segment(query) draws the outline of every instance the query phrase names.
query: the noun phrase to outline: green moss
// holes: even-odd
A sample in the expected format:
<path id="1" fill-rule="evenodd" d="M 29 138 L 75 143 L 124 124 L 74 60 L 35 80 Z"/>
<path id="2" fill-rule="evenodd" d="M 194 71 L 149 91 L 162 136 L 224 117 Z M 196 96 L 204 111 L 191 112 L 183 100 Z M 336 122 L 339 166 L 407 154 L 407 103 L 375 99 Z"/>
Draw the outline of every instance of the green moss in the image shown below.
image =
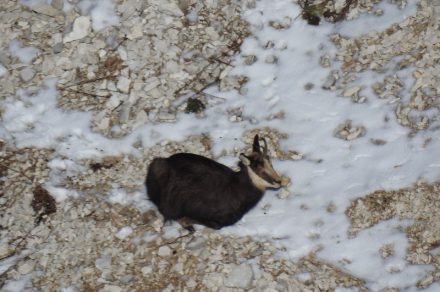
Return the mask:
<path id="1" fill-rule="evenodd" d="M 185 112 L 186 113 L 198 113 L 203 111 L 206 107 L 204 103 L 197 98 L 188 98 L 186 107 Z"/>
<path id="2" fill-rule="evenodd" d="M 326 2 L 318 4 L 312 5 L 310 5 L 306 0 L 303 5 L 302 18 L 306 20 L 307 20 L 308 24 L 313 25 L 319 25 L 321 18 L 321 17 L 324 13 L 325 12 Z"/>

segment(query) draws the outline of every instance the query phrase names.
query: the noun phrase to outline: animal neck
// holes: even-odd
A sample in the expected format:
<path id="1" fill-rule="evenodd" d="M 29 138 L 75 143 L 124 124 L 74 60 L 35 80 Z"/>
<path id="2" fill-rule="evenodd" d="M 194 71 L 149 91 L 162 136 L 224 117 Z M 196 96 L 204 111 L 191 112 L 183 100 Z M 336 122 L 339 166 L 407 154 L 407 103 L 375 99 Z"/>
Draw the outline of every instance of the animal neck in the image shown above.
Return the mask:
<path id="1" fill-rule="evenodd" d="M 252 184 L 253 187 L 257 189 L 261 192 L 264 193 L 266 189 L 265 183 L 264 183 L 263 179 L 258 176 L 250 167 L 245 165 L 241 162 L 240 161 L 239 167 L 240 165 L 242 175 L 247 178 L 248 183 Z"/>

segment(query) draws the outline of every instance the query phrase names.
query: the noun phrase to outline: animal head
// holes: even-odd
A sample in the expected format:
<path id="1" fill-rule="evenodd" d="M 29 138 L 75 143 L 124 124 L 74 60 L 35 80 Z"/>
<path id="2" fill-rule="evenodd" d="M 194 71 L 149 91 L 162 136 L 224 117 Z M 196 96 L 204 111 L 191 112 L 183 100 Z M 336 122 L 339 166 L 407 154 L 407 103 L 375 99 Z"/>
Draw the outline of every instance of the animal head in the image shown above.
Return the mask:
<path id="1" fill-rule="evenodd" d="M 247 169 L 250 177 L 255 186 L 263 191 L 267 188 L 273 188 L 277 189 L 283 186 L 285 186 L 289 183 L 289 179 L 285 177 L 281 177 L 274 169 L 271 162 L 270 158 L 267 152 L 267 144 L 266 140 L 262 137 L 263 146 L 260 145 L 260 139 L 258 135 L 255 135 L 253 143 L 252 152 L 249 156 L 242 153 L 240 155 L 240 159 L 243 164 Z"/>

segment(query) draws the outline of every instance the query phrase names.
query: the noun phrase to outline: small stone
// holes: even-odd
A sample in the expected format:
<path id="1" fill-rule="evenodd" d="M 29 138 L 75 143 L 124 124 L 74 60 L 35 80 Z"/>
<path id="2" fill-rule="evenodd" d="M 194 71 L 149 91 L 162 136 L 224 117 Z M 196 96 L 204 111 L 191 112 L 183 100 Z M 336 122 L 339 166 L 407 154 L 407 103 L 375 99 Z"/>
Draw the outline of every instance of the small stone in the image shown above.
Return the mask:
<path id="1" fill-rule="evenodd" d="M 382 259 L 388 258 L 394 254 L 394 244 L 386 244 L 379 248 L 379 253 Z"/>
<path id="2" fill-rule="evenodd" d="M 172 253 L 171 249 L 167 246 L 161 246 L 158 251 L 158 255 L 162 257 L 170 256 Z"/>
<path id="3" fill-rule="evenodd" d="M 324 68 L 329 68 L 331 66 L 330 57 L 329 55 L 324 55 L 320 57 L 320 65 Z"/>
<path id="4" fill-rule="evenodd" d="M 125 275 L 121 277 L 120 281 L 124 284 L 128 284 L 132 282 L 133 282 L 134 278 L 134 276 L 130 274 L 126 275 Z"/>
<path id="5" fill-rule="evenodd" d="M 381 145 L 383 145 L 387 143 L 385 140 L 379 139 L 375 139 L 371 138 L 370 141 L 372 144 L 380 146 Z"/>
<path id="6" fill-rule="evenodd" d="M 326 210 L 326 211 L 330 213 L 334 213 L 337 209 L 337 208 L 334 202 L 332 201 L 327 205 Z"/>
<path id="7" fill-rule="evenodd" d="M 35 12 L 38 13 L 49 16 L 53 17 L 58 15 L 61 14 L 61 11 L 52 6 L 48 4 L 42 3 L 38 3 L 40 4 L 33 5 L 31 9 Z"/>
<path id="8" fill-rule="evenodd" d="M 215 272 L 213 273 L 208 273 L 204 276 L 203 281 L 204 284 L 211 290 L 215 289 L 213 288 L 223 287 L 224 285 L 224 281 L 223 274 Z"/>
<path id="9" fill-rule="evenodd" d="M 36 73 L 36 71 L 30 67 L 27 67 L 20 71 L 20 79 L 25 82 L 27 82 L 31 81 L 34 77 Z"/>
<path id="10" fill-rule="evenodd" d="M 308 91 L 312 89 L 313 89 L 314 85 L 314 84 L 309 82 L 304 85 L 304 89 Z"/>
<path id="11" fill-rule="evenodd" d="M 265 58 L 265 63 L 270 64 L 276 64 L 278 62 L 278 58 L 277 57 L 273 55 L 270 55 Z"/>
<path id="12" fill-rule="evenodd" d="M 121 292 L 124 290 L 120 287 L 115 285 L 105 285 L 104 288 L 103 288 L 98 291 L 103 292 Z"/>
<path id="13" fill-rule="evenodd" d="M 22 275 L 28 274 L 29 273 L 33 271 L 35 264 L 29 260 L 18 267 L 18 272 Z"/>
<path id="14" fill-rule="evenodd" d="M 292 18 L 288 16 L 286 16 L 280 21 L 276 20 L 273 21 L 269 21 L 269 26 L 270 26 L 275 29 L 278 30 L 286 29 L 290 27 L 292 22 Z"/>
<path id="15" fill-rule="evenodd" d="M 246 264 L 243 264 L 233 267 L 231 271 L 224 281 L 225 287 L 236 288 L 249 289 L 251 286 L 252 282 L 254 278 L 254 274 L 252 269 L 250 265 Z"/>
<path id="16" fill-rule="evenodd" d="M 385 13 L 384 12 L 382 9 L 378 9 L 374 11 L 374 14 L 377 16 L 381 16 Z"/>
<path id="17" fill-rule="evenodd" d="M 7 244 L 5 243 L 1 243 L 0 246 L 0 258 L 5 258 L 9 253 L 10 252 Z"/>
<path id="18" fill-rule="evenodd" d="M 146 266 L 142 268 L 141 271 L 144 275 L 150 274 L 153 270 L 151 266 Z"/>
<path id="19" fill-rule="evenodd" d="M 361 89 L 361 87 L 360 86 L 356 86 L 345 90 L 342 94 L 344 97 L 350 97 L 354 95 L 358 94 L 358 93 Z"/>
<path id="20" fill-rule="evenodd" d="M 60 53 L 63 49 L 64 48 L 64 44 L 61 42 L 56 44 L 55 44 L 52 49 L 54 54 L 56 54 Z"/>
<path id="21" fill-rule="evenodd" d="M 105 255 L 103 255 L 103 256 L 95 260 L 95 264 L 96 268 L 97 268 L 102 271 L 106 269 L 107 269 L 111 268 L 112 260 L 111 256 Z"/>
<path id="22" fill-rule="evenodd" d="M 125 93 L 129 93 L 130 90 L 131 80 L 127 78 L 122 76 L 123 77 L 120 77 L 117 83 L 117 87 L 121 92 Z"/>
<path id="23" fill-rule="evenodd" d="M 73 24 L 73 28 L 71 32 L 66 35 L 63 40 L 64 43 L 70 42 L 81 39 L 87 36 L 90 30 L 91 22 L 90 17 L 86 16 L 80 16 L 75 19 L 75 20 Z"/>
<path id="24" fill-rule="evenodd" d="M 51 2 L 51 6 L 58 10 L 62 10 L 64 6 L 64 0 L 52 0 Z"/>
<path id="25" fill-rule="evenodd" d="M 346 140 L 352 140 L 363 136 L 367 133 L 365 127 L 361 126 L 353 127 L 352 125 L 352 121 L 350 120 L 346 120 L 345 122 L 341 124 L 335 129 L 334 134 L 335 137 Z"/>
<path id="26" fill-rule="evenodd" d="M 250 65 L 254 64 L 257 60 L 257 57 L 254 55 L 246 55 L 248 56 L 244 56 L 243 64 L 244 63 L 246 65 Z"/>
<path id="27" fill-rule="evenodd" d="M 174 122 L 176 120 L 176 116 L 175 113 L 171 113 L 163 109 L 158 112 L 157 117 L 158 120 L 164 122 Z"/>
<path id="28" fill-rule="evenodd" d="M 285 199 L 290 196 L 290 193 L 288 189 L 283 188 L 277 195 L 278 198 L 281 199 Z"/>
<path id="29" fill-rule="evenodd" d="M 1 50 L 0 51 L 0 64 L 7 66 L 8 65 L 11 63 L 11 59 L 10 58 L 6 53 Z"/>

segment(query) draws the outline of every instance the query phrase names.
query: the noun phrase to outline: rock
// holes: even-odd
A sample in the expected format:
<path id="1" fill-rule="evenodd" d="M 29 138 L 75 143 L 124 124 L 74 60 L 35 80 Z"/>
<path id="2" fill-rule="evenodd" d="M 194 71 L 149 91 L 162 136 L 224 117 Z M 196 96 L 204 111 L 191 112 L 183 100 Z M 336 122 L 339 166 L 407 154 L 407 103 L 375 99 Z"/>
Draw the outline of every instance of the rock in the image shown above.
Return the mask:
<path id="1" fill-rule="evenodd" d="M 172 253 L 171 249 L 167 246 L 161 246 L 158 251 L 158 255 L 162 257 L 170 256 Z"/>
<path id="2" fill-rule="evenodd" d="M 176 120 L 176 116 L 175 113 L 171 113 L 163 109 L 158 112 L 157 117 L 158 120 L 164 122 L 174 122 Z"/>
<path id="3" fill-rule="evenodd" d="M 48 4 L 42 3 L 41 3 L 34 5 L 31 9 L 35 12 L 49 16 L 53 17 L 61 14 L 61 11 L 56 9 L 56 8 Z"/>
<path id="4" fill-rule="evenodd" d="M 20 71 L 20 79 L 25 82 L 27 82 L 31 81 L 34 77 L 36 73 L 36 71 L 30 67 L 27 67 Z"/>
<path id="5" fill-rule="evenodd" d="M 345 90 L 342 94 L 344 97 L 350 97 L 356 94 L 358 94 L 358 93 L 361 89 L 361 87 L 360 86 L 356 86 Z"/>
<path id="6" fill-rule="evenodd" d="M 288 190 L 284 188 L 277 194 L 277 197 L 280 199 L 285 199 L 290 196 L 290 194 L 289 190 Z"/>
<path id="7" fill-rule="evenodd" d="M 341 124 L 335 129 L 334 134 L 335 137 L 346 140 L 352 140 L 363 136 L 367 133 L 365 127 L 361 126 L 355 126 L 357 127 L 352 126 L 352 121 L 350 120 L 346 120 L 345 122 Z"/>
<path id="8" fill-rule="evenodd" d="M 54 54 L 56 54 L 60 53 L 63 49 L 64 48 L 64 44 L 61 42 L 56 44 L 55 44 L 52 49 Z"/>
<path id="9" fill-rule="evenodd" d="M 130 274 L 126 275 L 125 275 L 121 277 L 120 281 L 124 284 L 128 284 L 132 282 L 133 282 L 134 278 L 134 276 Z"/>
<path id="10" fill-rule="evenodd" d="M 64 0 L 52 0 L 51 2 L 51 6 L 58 10 L 62 10 L 64 6 Z"/>
<path id="11" fill-rule="evenodd" d="M 224 281 L 225 287 L 236 288 L 249 289 L 251 286 L 254 276 L 253 271 L 250 265 L 246 264 L 242 264 L 237 266 L 233 267 L 231 271 Z"/>
<path id="12" fill-rule="evenodd" d="M 35 264 L 33 262 L 29 261 L 26 262 L 22 264 L 18 267 L 18 272 L 23 275 L 27 274 L 33 271 L 34 269 Z"/>
<path id="13" fill-rule="evenodd" d="M 120 287 L 115 285 L 105 285 L 107 286 L 103 286 L 105 287 L 99 290 L 101 292 L 121 292 L 124 290 Z"/>
<path id="14" fill-rule="evenodd" d="M 74 20 L 73 27 L 72 31 L 70 32 L 64 37 L 63 42 L 65 43 L 70 42 L 81 39 L 87 36 L 90 30 L 91 22 L 91 20 L 89 16 L 79 16 Z"/>
<path id="15" fill-rule="evenodd" d="M 95 264 L 96 268 L 97 268 L 102 271 L 108 269 L 112 268 L 111 267 L 112 260 L 111 256 L 107 255 L 104 255 L 99 258 L 95 260 Z"/>
<path id="16" fill-rule="evenodd" d="M 122 240 L 129 236 L 133 231 L 133 230 L 130 226 L 127 226 L 123 227 L 117 232 L 115 236 L 118 238 Z"/>
<path id="17" fill-rule="evenodd" d="M 7 244 L 5 243 L 1 243 L 0 246 L 0 258 L 5 258 L 9 253 L 10 252 Z"/>
<path id="18" fill-rule="evenodd" d="M 268 55 L 265 59 L 265 63 L 270 64 L 276 64 L 278 62 L 278 58 L 276 56 L 272 55 Z"/>
<path id="19" fill-rule="evenodd" d="M 11 59 L 10 58 L 4 51 L 0 50 L 0 64 L 5 65 L 5 66 L 10 64 L 11 63 Z"/>
<path id="20" fill-rule="evenodd" d="M 130 90 L 131 80 L 125 77 L 121 76 L 118 81 L 116 87 L 117 85 L 118 90 L 119 90 L 124 93 L 129 93 Z"/>
<path id="21" fill-rule="evenodd" d="M 215 272 L 213 273 L 209 273 L 204 276 L 203 281 L 203 282 L 211 291 L 215 289 L 213 288 L 216 288 L 224 286 L 224 281 L 223 274 Z"/>
<path id="22" fill-rule="evenodd" d="M 286 16 L 280 21 L 277 20 L 273 21 L 269 21 L 268 25 L 277 30 L 279 30 L 286 29 L 290 27 L 292 22 L 292 18 L 288 16 Z"/>
<path id="23" fill-rule="evenodd" d="M 146 266 L 142 268 L 141 271 L 144 275 L 150 274 L 153 270 L 151 266 Z"/>
<path id="24" fill-rule="evenodd" d="M 244 59 L 243 62 L 245 65 L 250 65 L 254 64 L 257 60 L 257 57 L 254 55 L 246 55 L 248 56 L 244 56 L 243 58 Z"/>
<path id="25" fill-rule="evenodd" d="M 131 32 L 127 36 L 128 39 L 133 40 L 139 38 L 143 36 L 143 24 L 141 23 L 137 23 L 131 28 Z"/>

